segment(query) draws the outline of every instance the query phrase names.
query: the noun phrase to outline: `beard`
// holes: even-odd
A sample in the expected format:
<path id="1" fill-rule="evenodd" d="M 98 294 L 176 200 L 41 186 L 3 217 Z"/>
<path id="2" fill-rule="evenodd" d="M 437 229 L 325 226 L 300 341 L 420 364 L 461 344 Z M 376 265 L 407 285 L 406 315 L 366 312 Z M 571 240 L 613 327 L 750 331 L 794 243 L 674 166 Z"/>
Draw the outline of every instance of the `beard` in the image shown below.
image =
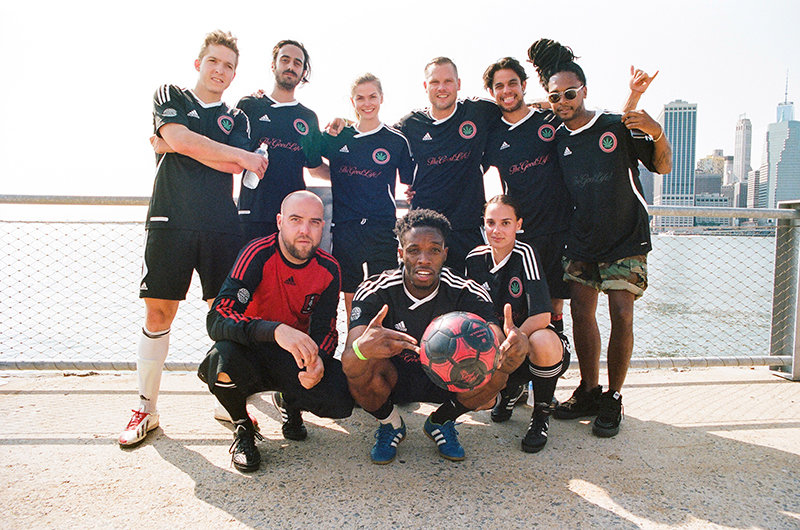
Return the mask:
<path id="1" fill-rule="evenodd" d="M 294 258 L 298 260 L 307 261 L 315 254 L 318 247 L 319 243 L 311 245 L 307 251 L 303 251 L 295 246 L 293 243 L 285 239 L 282 233 L 280 233 L 281 240 L 286 251 Z"/>
<path id="2" fill-rule="evenodd" d="M 296 76 L 294 78 L 282 75 L 285 71 L 280 74 L 276 74 L 275 77 L 276 84 L 286 91 L 291 91 L 295 89 L 300 82 L 300 78 Z"/>

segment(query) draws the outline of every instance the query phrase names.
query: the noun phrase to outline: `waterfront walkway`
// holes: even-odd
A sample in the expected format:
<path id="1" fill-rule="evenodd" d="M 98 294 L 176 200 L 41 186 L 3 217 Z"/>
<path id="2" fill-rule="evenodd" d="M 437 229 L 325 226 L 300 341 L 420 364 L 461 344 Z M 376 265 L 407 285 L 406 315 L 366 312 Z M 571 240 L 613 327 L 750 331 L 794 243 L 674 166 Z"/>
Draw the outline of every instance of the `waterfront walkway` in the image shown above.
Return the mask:
<path id="1" fill-rule="evenodd" d="M 260 471 L 246 476 L 230 467 L 230 430 L 211 416 L 211 396 L 194 374 L 164 373 L 160 403 L 161 425 L 138 449 L 121 450 L 115 440 L 136 400 L 136 373 L 83 374 L 0 372 L 0 485 L 0 528 L 197 529 L 284 528 L 434 528 L 449 529 L 698 528 L 775 529 L 800 528 L 800 385 L 775 376 L 765 368 L 714 368 L 685 370 L 631 371 L 624 392 L 625 417 L 620 434 L 611 440 L 593 437 L 589 421 L 551 421 L 550 440 L 544 451 L 532 456 L 519 451 L 531 409 L 518 405 L 510 422 L 492 425 L 487 411 L 466 415 L 458 429 L 468 457 L 457 464 L 441 459 L 420 428 L 431 406 L 402 407 L 410 431 L 395 462 L 384 467 L 371 464 L 368 457 L 376 422 L 359 409 L 342 421 L 321 420 L 306 414 L 310 437 L 303 443 L 282 440 L 278 418 L 266 394 L 250 403 L 267 440 L 259 445 L 265 461 Z M 571 370 L 559 385 L 557 396 L 564 400 L 578 384 L 578 374 Z"/>

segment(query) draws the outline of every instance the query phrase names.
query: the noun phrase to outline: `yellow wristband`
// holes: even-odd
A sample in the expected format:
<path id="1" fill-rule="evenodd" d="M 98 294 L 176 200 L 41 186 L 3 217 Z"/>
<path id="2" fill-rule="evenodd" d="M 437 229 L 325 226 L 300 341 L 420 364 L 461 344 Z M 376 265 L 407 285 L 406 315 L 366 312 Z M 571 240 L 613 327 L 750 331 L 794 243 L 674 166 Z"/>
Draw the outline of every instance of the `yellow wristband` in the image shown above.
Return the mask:
<path id="1" fill-rule="evenodd" d="M 368 359 L 360 352 L 357 341 L 359 339 L 355 339 L 352 344 L 352 347 L 354 352 L 357 357 L 358 358 L 363 361 L 367 361 Z"/>

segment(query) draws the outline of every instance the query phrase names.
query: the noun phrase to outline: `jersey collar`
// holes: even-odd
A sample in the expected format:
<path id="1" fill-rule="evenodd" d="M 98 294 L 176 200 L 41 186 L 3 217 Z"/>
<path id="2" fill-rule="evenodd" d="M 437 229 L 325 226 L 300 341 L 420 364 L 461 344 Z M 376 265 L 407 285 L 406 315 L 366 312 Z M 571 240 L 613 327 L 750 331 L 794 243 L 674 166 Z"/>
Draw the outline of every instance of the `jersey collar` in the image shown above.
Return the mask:
<path id="1" fill-rule="evenodd" d="M 494 261 L 494 256 L 490 251 L 490 255 L 492 258 L 493 268 L 489 272 L 493 274 L 502 269 L 509 260 L 515 249 L 511 249 L 513 250 L 499 263 L 495 264 Z M 515 246 L 516 249 L 516 243 Z"/>
<path id="2" fill-rule="evenodd" d="M 429 118 L 433 121 L 433 125 L 438 125 L 443 123 L 447 121 L 453 117 L 458 109 L 458 107 L 461 103 L 460 99 L 455 101 L 457 102 L 454 104 L 452 113 L 446 117 L 438 120 L 433 117 L 432 112 L 432 108 L 429 107 L 426 111 Z"/>
<path id="3" fill-rule="evenodd" d="M 406 295 L 413 303 L 408 308 L 409 310 L 413 310 L 436 298 L 438 294 L 439 288 L 441 284 L 441 278 L 440 278 L 436 288 L 431 294 L 426 297 L 422 299 L 418 299 L 411 294 L 407 288 L 403 280 L 403 288 Z"/>
<path id="4" fill-rule="evenodd" d="M 354 123 L 353 128 L 356 132 L 353 138 L 359 138 L 367 136 L 378 133 L 384 126 L 384 124 L 382 121 L 379 126 L 372 130 L 365 132 L 360 132 L 356 125 Z"/>
<path id="5" fill-rule="evenodd" d="M 592 127 L 594 124 L 604 112 L 598 109 L 595 109 L 593 118 L 585 125 L 574 131 L 573 131 L 566 126 L 563 122 L 562 125 L 567 131 L 569 131 L 571 136 L 576 135 Z"/>
<path id="6" fill-rule="evenodd" d="M 300 102 L 296 99 L 290 102 L 281 103 L 276 101 L 269 96 L 265 96 L 265 98 L 272 102 L 270 106 L 273 108 L 289 107 L 293 106 L 297 106 Z"/>
<path id="7" fill-rule="evenodd" d="M 219 101 L 214 103 L 206 103 L 201 100 L 194 92 L 192 89 L 188 89 L 188 91 L 199 105 L 204 108 L 211 108 L 216 107 L 222 105 L 223 101 Z"/>
<path id="8" fill-rule="evenodd" d="M 512 123 L 508 121 L 504 118 L 501 118 L 503 122 L 509 126 L 508 131 L 513 130 L 524 123 L 534 115 L 536 111 L 530 108 L 528 114 L 516 123 Z"/>

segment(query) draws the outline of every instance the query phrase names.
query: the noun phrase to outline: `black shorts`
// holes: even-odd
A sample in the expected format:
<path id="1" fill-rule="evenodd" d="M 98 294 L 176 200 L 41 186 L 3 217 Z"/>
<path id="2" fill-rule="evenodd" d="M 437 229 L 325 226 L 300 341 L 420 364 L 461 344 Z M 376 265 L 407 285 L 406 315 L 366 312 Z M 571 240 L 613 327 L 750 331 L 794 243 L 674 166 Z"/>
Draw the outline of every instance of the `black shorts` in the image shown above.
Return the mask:
<path id="1" fill-rule="evenodd" d="M 570 299 L 570 289 L 569 285 L 563 278 L 564 274 L 564 270 L 562 262 L 563 251 L 565 247 L 567 231 L 564 231 L 556 233 L 527 237 L 523 233 L 519 237 L 520 240 L 532 246 L 536 251 L 542 263 L 542 269 L 547 282 L 551 298 L 556 299 Z"/>
<path id="2" fill-rule="evenodd" d="M 293 356 L 275 343 L 261 343 L 247 347 L 233 341 L 218 341 L 210 350 L 198 368 L 198 376 L 212 389 L 217 380 L 218 374 L 223 372 L 248 396 L 259 392 L 270 391 L 282 391 L 284 400 L 291 408 L 308 411 L 320 417 L 335 418 L 344 418 L 350 416 L 355 402 L 349 392 L 347 380 L 340 361 L 326 356 L 321 356 L 324 366 L 324 374 L 319 383 L 310 389 L 304 389 L 298 378 L 299 370 Z"/>
<path id="3" fill-rule="evenodd" d="M 529 359 L 526 358 L 524 362 L 510 375 L 506 384 L 506 388 L 517 388 L 533 380 L 531 369 L 532 365 Z M 569 341 L 564 334 L 553 330 L 558 336 L 562 344 L 562 367 L 557 377 L 561 377 L 566 372 L 569 367 L 571 358 L 571 353 Z M 551 326 L 547 329 L 553 329 Z"/>
<path id="4" fill-rule="evenodd" d="M 461 275 L 464 275 L 466 270 L 466 257 L 468 253 L 476 247 L 487 243 L 486 242 L 483 232 L 480 228 L 452 231 L 449 239 L 447 243 L 448 249 L 447 259 L 445 265 Z"/>
<path id="5" fill-rule="evenodd" d="M 360 221 L 352 221 L 336 224 L 331 230 L 333 246 L 332 251 L 333 256 L 340 264 L 342 280 L 342 292 L 349 293 L 354 293 L 361 282 L 370 276 L 391 269 L 398 268 L 398 242 L 393 230 L 395 222 L 391 221 L 376 221 L 364 219 Z"/>
<path id="6" fill-rule="evenodd" d="M 254 239 L 271 235 L 278 232 L 277 222 L 250 222 L 244 223 L 240 222 L 240 226 L 243 234 L 243 242 L 244 244 L 248 243 Z"/>
<path id="7" fill-rule="evenodd" d="M 425 373 L 420 362 L 408 362 L 399 355 L 389 358 L 397 371 L 398 377 L 397 382 L 389 397 L 393 404 L 402 404 L 418 402 L 441 403 L 455 398 L 456 394 L 439 387 Z"/>
<path id="8" fill-rule="evenodd" d="M 150 298 L 166 300 L 185 300 L 192 278 L 193 270 L 197 270 L 202 284 L 202 294 L 204 301 L 215 298 L 235 262 L 242 245 L 241 235 L 199 231 L 159 229 L 149 229 L 146 234 L 143 268 L 139 294 L 139 298 Z"/>

